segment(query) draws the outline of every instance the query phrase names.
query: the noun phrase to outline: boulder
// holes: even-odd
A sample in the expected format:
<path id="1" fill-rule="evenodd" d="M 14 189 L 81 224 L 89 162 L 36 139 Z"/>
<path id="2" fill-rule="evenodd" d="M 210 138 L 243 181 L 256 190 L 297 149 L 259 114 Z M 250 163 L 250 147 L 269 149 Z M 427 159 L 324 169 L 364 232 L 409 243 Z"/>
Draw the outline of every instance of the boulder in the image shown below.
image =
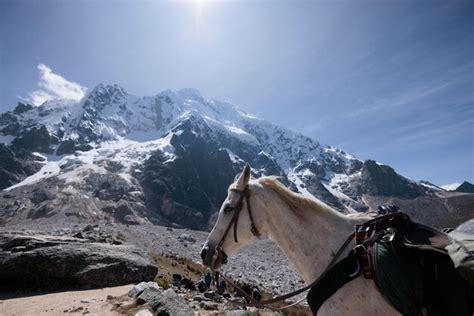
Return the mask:
<path id="1" fill-rule="evenodd" d="M 154 287 L 148 287 L 144 289 L 144 290 L 136 299 L 137 304 L 141 305 L 152 301 L 153 299 L 161 294 L 163 290 L 159 287 L 158 286 Z"/>
<path id="2" fill-rule="evenodd" d="M 128 292 L 128 296 L 131 298 L 137 298 L 145 289 L 150 288 L 155 288 L 160 289 L 160 288 L 156 282 L 155 282 L 149 281 L 151 282 L 141 282 L 135 286 Z"/>
<path id="3" fill-rule="evenodd" d="M 152 307 L 155 312 L 157 316 L 183 316 L 194 315 L 194 311 L 192 309 L 187 303 L 184 298 L 180 296 L 175 292 L 171 289 L 168 289 L 148 303 Z"/>
<path id="4" fill-rule="evenodd" d="M 28 235 L 20 233 L 10 233 L 0 233 L 0 290 L 29 289 L 56 289 L 68 287 L 81 287 L 89 288 L 121 285 L 151 280 L 156 276 L 157 268 L 139 249 L 131 246 L 106 244 L 93 242 L 83 239 L 61 236 L 39 235 Z"/>

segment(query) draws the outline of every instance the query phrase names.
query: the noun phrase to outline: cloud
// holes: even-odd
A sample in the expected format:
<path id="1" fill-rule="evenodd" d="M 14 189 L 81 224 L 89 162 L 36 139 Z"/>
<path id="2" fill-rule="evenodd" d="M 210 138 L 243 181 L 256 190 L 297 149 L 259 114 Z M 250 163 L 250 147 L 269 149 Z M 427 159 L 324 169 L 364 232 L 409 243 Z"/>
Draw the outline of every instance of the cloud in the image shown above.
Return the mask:
<path id="1" fill-rule="evenodd" d="M 53 72 L 51 68 L 44 64 L 39 64 L 37 67 L 40 76 L 38 84 L 40 89 L 29 93 L 28 101 L 38 106 L 49 100 L 56 99 L 65 99 L 78 101 L 84 97 L 87 88 L 82 86 L 78 83 L 69 81 L 60 75 Z"/>

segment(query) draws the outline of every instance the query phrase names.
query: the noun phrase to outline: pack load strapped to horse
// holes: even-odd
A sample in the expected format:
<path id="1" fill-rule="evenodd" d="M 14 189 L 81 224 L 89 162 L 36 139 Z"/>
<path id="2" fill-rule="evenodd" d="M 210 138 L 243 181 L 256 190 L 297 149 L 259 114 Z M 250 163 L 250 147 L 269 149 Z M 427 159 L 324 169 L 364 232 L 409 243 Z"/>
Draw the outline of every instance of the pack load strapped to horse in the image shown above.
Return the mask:
<path id="1" fill-rule="evenodd" d="M 275 308 L 271 305 L 309 290 L 307 301 L 314 315 L 444 315 L 474 315 L 474 235 L 455 231 L 445 233 L 412 221 L 409 216 L 393 206 L 381 206 L 377 215 L 344 215 L 334 210 L 322 202 L 290 191 L 273 177 L 265 177 L 250 181 L 250 168 L 247 164 L 241 175 L 229 188 L 229 193 L 221 208 L 217 221 L 201 252 L 203 263 L 215 271 L 227 261 L 228 257 L 261 235 L 267 235 L 278 244 L 308 285 L 291 293 L 265 301 L 258 301 L 244 295 L 249 303 L 233 301 L 237 305 Z M 232 281 L 222 275 L 225 280 L 233 286 Z M 227 236 L 233 230 L 233 239 Z"/>
<path id="2" fill-rule="evenodd" d="M 403 315 L 472 315 L 472 302 L 474 302 L 474 284 L 472 251 L 466 251 L 466 246 L 459 241 L 442 232 L 421 224 L 413 222 L 407 214 L 398 211 L 398 207 L 390 206 L 380 206 L 381 210 L 391 210 L 388 213 L 360 225 L 356 225 L 355 232 L 356 245 L 348 256 L 335 265 L 321 280 L 310 289 L 307 299 L 312 311 L 316 315 L 323 302 L 346 283 L 361 275 L 368 279 L 373 279 L 379 289 L 387 300 Z M 458 258 L 455 265 L 451 256 Z M 469 273 L 463 275 L 464 270 Z"/>

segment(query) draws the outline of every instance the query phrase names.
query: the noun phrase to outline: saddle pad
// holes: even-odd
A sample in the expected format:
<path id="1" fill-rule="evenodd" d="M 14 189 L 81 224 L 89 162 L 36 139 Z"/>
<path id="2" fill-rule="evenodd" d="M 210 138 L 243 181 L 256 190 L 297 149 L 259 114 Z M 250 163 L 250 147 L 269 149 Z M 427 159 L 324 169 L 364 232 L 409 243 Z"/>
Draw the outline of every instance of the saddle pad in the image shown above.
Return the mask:
<path id="1" fill-rule="evenodd" d="M 423 297 L 423 290 L 422 281 L 420 278 L 419 268 L 414 265 L 404 263 L 402 266 L 393 252 L 385 246 L 379 243 L 375 243 L 373 247 L 375 258 L 375 264 L 374 268 L 376 284 L 387 300 L 401 313 L 406 316 L 415 316 L 419 315 L 419 309 L 420 303 L 417 299 Z"/>

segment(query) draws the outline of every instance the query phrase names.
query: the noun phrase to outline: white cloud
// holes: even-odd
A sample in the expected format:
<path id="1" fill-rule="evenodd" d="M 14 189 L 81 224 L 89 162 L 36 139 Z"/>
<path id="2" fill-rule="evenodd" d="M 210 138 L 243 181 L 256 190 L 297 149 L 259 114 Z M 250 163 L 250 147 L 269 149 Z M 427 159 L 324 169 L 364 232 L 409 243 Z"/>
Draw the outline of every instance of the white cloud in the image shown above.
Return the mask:
<path id="1" fill-rule="evenodd" d="M 29 93 L 28 101 L 38 106 L 49 100 L 56 99 L 66 99 L 78 101 L 84 97 L 87 88 L 82 86 L 78 83 L 69 81 L 60 75 L 53 72 L 51 68 L 44 64 L 39 64 L 37 67 L 40 76 L 38 84 L 40 89 Z"/>

